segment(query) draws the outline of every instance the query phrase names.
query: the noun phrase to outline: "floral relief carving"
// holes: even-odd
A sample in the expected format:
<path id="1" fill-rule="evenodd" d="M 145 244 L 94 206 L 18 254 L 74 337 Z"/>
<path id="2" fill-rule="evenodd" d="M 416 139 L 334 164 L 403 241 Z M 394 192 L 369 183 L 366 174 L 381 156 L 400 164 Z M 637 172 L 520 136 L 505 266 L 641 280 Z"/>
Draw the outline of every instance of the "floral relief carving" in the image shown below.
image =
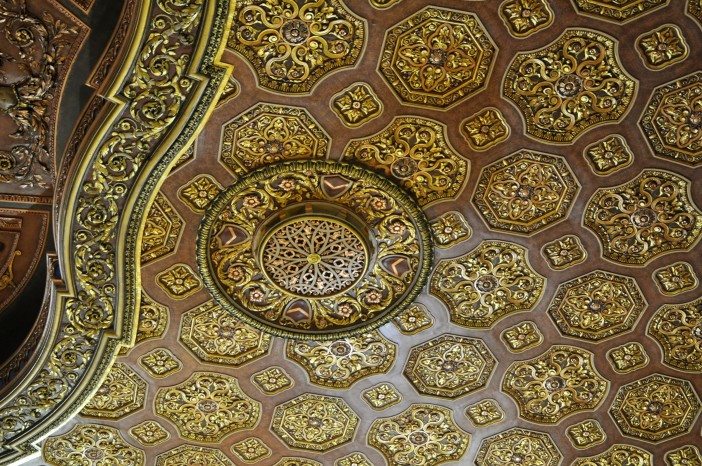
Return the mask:
<path id="1" fill-rule="evenodd" d="M 388 126 L 378 133 L 368 138 L 360 140 L 352 140 L 345 149 L 343 159 L 350 162 L 365 165 L 392 178 L 415 196 L 421 207 L 436 201 L 455 198 L 460 192 L 467 178 L 469 171 L 469 162 L 459 155 L 451 146 L 446 135 L 446 129 L 444 125 L 435 121 L 419 117 L 396 117 Z"/>
<path id="2" fill-rule="evenodd" d="M 97 391 L 81 411 L 81 415 L 92 417 L 110 419 L 118 419 L 143 408 L 146 396 L 147 386 L 146 382 L 126 364 L 121 362 L 115 362 Z"/>
<path id="3" fill-rule="evenodd" d="M 391 383 L 384 382 L 373 387 L 363 392 L 363 398 L 372 408 L 382 410 L 400 402 L 403 399 L 400 393 Z"/>
<path id="4" fill-rule="evenodd" d="M 696 19 L 700 26 L 702 27 L 702 2 L 699 0 L 687 0 L 687 8 L 686 10 L 689 15 Z"/>
<path id="5" fill-rule="evenodd" d="M 340 459 L 335 462 L 335 466 L 374 466 L 363 453 L 354 453 L 350 455 Z"/>
<path id="6" fill-rule="evenodd" d="M 263 166 L 282 161 L 323 158 L 327 155 L 330 139 L 306 109 L 292 106 L 282 106 L 264 103 L 260 103 L 223 125 L 220 160 L 230 171 L 239 176 Z"/>
<path id="7" fill-rule="evenodd" d="M 557 423 L 565 417 L 576 412 L 591 410 L 598 406 L 605 396 L 610 383 L 598 373 L 593 364 L 593 353 L 576 347 L 555 345 L 534 359 L 515 362 L 507 370 L 502 382 L 502 390 L 513 398 L 519 409 L 520 417 L 533 422 L 551 424 Z"/>
<path id="8" fill-rule="evenodd" d="M 256 72 L 260 86 L 276 91 L 288 93 L 309 93 L 317 82 L 334 70 L 355 65 L 364 46 L 366 31 L 365 22 L 350 11 L 341 0 L 318 0 L 310 3 L 300 0 L 274 0 L 266 2 L 258 2 L 254 0 L 245 0 L 237 4 L 228 45 L 246 58 Z"/>
<path id="9" fill-rule="evenodd" d="M 472 200 L 474 204 L 488 225 L 493 229 L 529 234 L 545 228 L 566 217 L 580 188 L 579 184 L 563 157 L 522 150 L 489 165 L 482 169 Z"/>
<path id="10" fill-rule="evenodd" d="M 543 342 L 543 336 L 535 323 L 531 321 L 526 321 L 508 328 L 502 332 L 501 336 L 511 352 L 518 353 L 531 349 L 539 345 Z"/>
<path id="11" fill-rule="evenodd" d="M 578 237 L 574 235 L 566 235 L 553 241 L 545 243 L 542 249 L 542 254 L 547 260 L 550 267 L 555 270 L 562 270 L 578 264 L 584 261 L 587 257 L 587 253 Z"/>
<path id="12" fill-rule="evenodd" d="M 265 394 L 272 395 L 292 387 L 294 382 L 292 378 L 280 367 L 273 366 L 256 373 L 253 375 L 252 380 Z"/>
<path id="13" fill-rule="evenodd" d="M 581 422 L 574 424 L 566 429 L 566 433 L 573 446 L 578 449 L 585 449 L 602 443 L 606 440 L 607 436 L 599 422 L 594 419 L 588 419 Z"/>
<path id="14" fill-rule="evenodd" d="M 567 29 L 557 40 L 542 49 L 516 54 L 505 76 L 502 93 L 519 108 L 525 120 L 527 134 L 544 141 L 555 143 L 569 143 L 577 138 L 584 132 L 596 125 L 618 121 L 627 113 L 636 92 L 636 81 L 623 69 L 618 60 L 613 39 L 606 35 L 589 30 Z"/>
<path id="15" fill-rule="evenodd" d="M 449 461 L 458 460 L 464 455 L 469 443 L 470 435 L 458 426 L 453 419 L 451 410 L 440 406 L 425 404 L 413 404 L 408 408 L 392 417 L 376 419 L 372 424 L 367 436 L 369 445 L 379 450 L 389 464 L 408 464 L 419 466 L 433 466 Z"/>
<path id="16" fill-rule="evenodd" d="M 459 129 L 473 151 L 485 151 L 505 140 L 510 136 L 510 128 L 500 110 L 496 108 L 488 107 L 476 113 L 462 121 Z"/>
<path id="17" fill-rule="evenodd" d="M 615 372 L 622 373 L 627 373 L 644 367 L 649 363 L 649 358 L 645 350 L 641 344 L 637 342 L 631 342 L 611 349 L 607 354 L 609 361 Z"/>
<path id="18" fill-rule="evenodd" d="M 193 211 L 197 213 L 202 213 L 209 204 L 221 191 L 222 187 L 216 179 L 208 175 L 198 175 L 182 187 L 178 192 L 179 198 Z"/>
<path id="19" fill-rule="evenodd" d="M 663 158 L 693 166 L 698 166 L 702 161 L 702 72 L 697 72 L 658 87 L 653 92 L 640 120 L 640 125 L 655 155 Z"/>
<path id="20" fill-rule="evenodd" d="M 559 466 L 563 457 L 549 435 L 545 433 L 517 428 L 513 428 L 487 438 L 482 441 L 475 460 L 476 466 L 519 466 L 523 465 L 546 466 Z"/>
<path id="21" fill-rule="evenodd" d="M 156 466 L 193 466 L 197 465 L 218 466 L 235 466 L 224 453 L 216 449 L 189 445 L 182 445 L 157 456 Z"/>
<path id="22" fill-rule="evenodd" d="M 358 417 L 351 409 L 342 398 L 311 394 L 307 393 L 299 396 L 275 408 L 271 428 L 276 435 L 286 444 L 290 447 L 314 451 L 326 451 L 350 441 L 354 436 L 359 421 Z"/>
<path id="23" fill-rule="evenodd" d="M 600 140 L 586 147 L 584 154 L 587 161 L 597 175 L 608 175 L 622 169 L 627 167 L 632 164 L 634 157 L 625 139 L 622 136 L 614 134 Z"/>
<path id="24" fill-rule="evenodd" d="M 686 303 L 663 305 L 651 318 L 648 325 L 648 334 L 652 337 L 661 345 L 663 352 L 663 362 L 675 368 L 687 371 L 698 372 L 702 371 L 702 297 Z"/>
<path id="25" fill-rule="evenodd" d="M 398 327 L 403 334 L 412 335 L 420 332 L 429 328 L 433 325 L 433 319 L 427 308 L 423 305 L 418 303 L 414 303 L 407 309 L 399 314 L 393 319 L 393 323 Z"/>
<path id="26" fill-rule="evenodd" d="M 146 217 L 146 221 L 144 225 L 141 247 L 141 264 L 143 265 L 167 255 L 173 252 L 176 248 L 183 230 L 184 223 L 182 218 L 163 194 L 159 191 Z"/>
<path id="27" fill-rule="evenodd" d="M 117 429 L 103 425 L 91 424 L 77 424 L 69 431 L 61 435 L 50 437 L 45 441 L 42 449 L 43 459 L 53 465 L 58 466 L 110 466 L 119 464 L 121 466 L 143 466 L 145 460 L 143 451 L 127 443 Z"/>
<path id="28" fill-rule="evenodd" d="M 429 6 L 409 17 L 387 31 L 379 67 L 381 73 L 403 101 L 412 104 L 421 104 L 441 108 L 447 108 L 474 94 L 485 85 L 496 53 L 496 48 L 477 16 L 471 13 Z"/>
<path id="29" fill-rule="evenodd" d="M 632 329 L 647 304 L 635 280 L 629 277 L 598 270 L 560 284 L 548 309 L 549 314 L 563 334 L 595 341 L 603 339 Z"/>
<path id="30" fill-rule="evenodd" d="M 332 109 L 346 126 L 351 127 L 358 127 L 368 122 L 382 114 L 383 106 L 382 102 L 368 84 L 361 82 L 357 82 L 332 97 L 331 104 Z"/>
<path id="31" fill-rule="evenodd" d="M 598 189 L 587 203 L 584 214 L 584 224 L 596 233 L 600 240 L 603 256 L 608 259 L 625 264 L 643 264 L 658 256 L 667 252 L 686 250 L 697 242 L 702 232 L 702 214 L 689 198 L 690 182 L 674 173 L 652 169 L 645 169 L 631 181 L 615 187 Z"/>
<path id="32" fill-rule="evenodd" d="M 702 466 L 702 456 L 696 446 L 690 445 L 686 445 L 684 446 L 670 451 L 665 454 L 665 460 L 669 466 Z"/>
<path id="33" fill-rule="evenodd" d="M 646 66 L 655 70 L 659 70 L 668 67 L 685 59 L 688 55 L 689 49 L 681 30 L 676 26 L 671 24 L 667 24 L 645 34 L 641 36 L 637 39 L 637 50 L 642 57 Z"/>
<path id="34" fill-rule="evenodd" d="M 459 212 L 455 211 L 451 211 L 443 214 L 430 222 L 430 227 L 434 241 L 435 246 L 442 248 L 448 248 L 467 240 L 472 236 L 472 230 L 464 216 Z"/>
<path id="35" fill-rule="evenodd" d="M 213 301 L 209 301 L 183 314 L 179 337 L 182 343 L 196 355 L 201 360 L 207 362 L 230 365 L 237 367 L 267 354 L 270 348 L 271 336 L 242 322 Z"/>
<path id="36" fill-rule="evenodd" d="M 471 328 L 488 328 L 505 316 L 517 312 L 531 310 L 539 300 L 545 286 L 545 279 L 534 271 L 528 262 L 526 249 L 514 243 L 499 241 L 485 241 L 472 251 L 465 255 L 452 259 L 440 261 L 436 267 L 430 283 L 430 291 L 448 306 L 451 322 Z"/>
<path id="37" fill-rule="evenodd" d="M 576 7 L 582 12 L 617 22 L 625 22 L 633 19 L 641 15 L 647 14 L 656 9 L 667 5 L 670 0 L 572 0 Z"/>
<path id="38" fill-rule="evenodd" d="M 288 457 L 284 457 L 273 466 L 323 466 L 322 463 L 306 458 Z"/>
<path id="39" fill-rule="evenodd" d="M 145 291 L 141 290 L 141 295 L 138 320 L 137 329 L 137 334 L 135 344 L 138 344 L 144 341 L 161 337 L 165 333 L 169 320 L 169 311 L 166 306 L 153 300 Z"/>
<path id="40" fill-rule="evenodd" d="M 606 451 L 598 455 L 584 458 L 580 458 L 573 462 L 571 466 L 590 466 L 594 465 L 611 466 L 653 466 L 652 455 L 648 452 L 640 448 L 629 445 L 618 444 L 614 444 Z"/>
<path id="41" fill-rule="evenodd" d="M 621 387 L 618 391 L 610 409 L 610 414 L 623 434 L 655 442 L 663 440 L 690 430 L 700 410 L 700 404 L 697 394 L 689 381 L 658 374 L 653 374 L 644 378 L 636 380 Z"/>
<path id="42" fill-rule="evenodd" d="M 271 455 L 272 453 L 271 449 L 260 439 L 255 437 L 250 437 L 239 442 L 233 444 L 231 449 L 233 453 L 246 463 L 253 463 L 258 461 Z"/>
<path id="43" fill-rule="evenodd" d="M 691 290 L 697 287 L 699 282 L 696 274 L 689 263 L 685 262 L 676 262 L 669 265 L 656 269 L 653 273 L 654 280 L 660 292 L 665 295 L 672 296 Z"/>
<path id="44" fill-rule="evenodd" d="M 188 264 L 173 264 L 172 266 L 160 273 L 156 275 L 156 282 L 172 299 L 177 300 L 185 299 L 198 291 L 202 288 L 202 283 L 198 277 Z"/>
<path id="45" fill-rule="evenodd" d="M 154 401 L 156 414 L 164 417 L 173 423 L 184 438 L 202 442 L 217 442 L 233 432 L 251 428 L 257 424 L 261 411 L 261 404 L 248 396 L 240 389 L 237 379 L 223 374 L 203 372 L 194 372 L 187 380 L 175 386 L 159 388 Z"/>
<path id="46" fill-rule="evenodd" d="M 520 38 L 528 37 L 528 36 L 551 25 L 554 18 L 554 14 L 547 0 L 506 0 L 500 6 L 500 15 L 508 30 L 514 36 Z"/>
<path id="47" fill-rule="evenodd" d="M 456 398 L 484 387 L 487 383 L 497 362 L 482 340 L 451 335 L 443 335 L 412 348 L 405 366 L 404 374 L 420 393 L 450 398 Z"/>
<path id="48" fill-rule="evenodd" d="M 485 399 L 475 404 L 471 405 L 466 408 L 466 414 L 473 424 L 478 427 L 482 427 L 502 421 L 505 415 L 498 402 L 492 399 Z"/>
<path id="49" fill-rule="evenodd" d="M 307 373 L 311 382 L 318 385 L 339 388 L 348 388 L 357 381 L 370 375 L 384 373 L 388 371 L 395 359 L 396 345 L 385 338 L 376 330 L 356 337 L 350 337 L 329 341 L 301 340 L 289 340 L 286 347 L 286 354 L 289 359 L 301 365 Z"/>
<path id="50" fill-rule="evenodd" d="M 182 365 L 178 359 L 168 350 L 164 348 L 157 348 L 142 356 L 139 360 L 139 364 L 143 366 L 154 378 L 162 378 L 167 377 L 180 370 Z"/>
<path id="51" fill-rule="evenodd" d="M 130 435 L 136 439 L 140 443 L 145 446 L 152 446 L 160 444 L 169 438 L 170 434 L 157 422 L 152 420 L 148 420 L 140 423 L 129 429 Z"/>

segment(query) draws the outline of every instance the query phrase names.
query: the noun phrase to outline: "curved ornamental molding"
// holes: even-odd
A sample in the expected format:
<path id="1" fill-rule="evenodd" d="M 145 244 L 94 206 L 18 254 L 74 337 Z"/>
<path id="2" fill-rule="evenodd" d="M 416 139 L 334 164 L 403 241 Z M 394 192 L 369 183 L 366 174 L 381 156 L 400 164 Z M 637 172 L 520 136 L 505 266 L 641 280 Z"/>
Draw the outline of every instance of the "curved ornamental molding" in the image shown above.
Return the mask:
<path id="1" fill-rule="evenodd" d="M 119 347 L 133 345 L 139 285 L 139 250 L 137 243 L 143 221 L 163 176 L 176 158 L 189 144 L 215 104 L 215 97 L 227 81 L 229 70 L 218 60 L 224 41 L 230 6 L 229 0 L 142 0 L 138 17 L 138 33 L 105 95 L 112 105 L 104 121 L 98 124 L 77 158 L 62 200 L 59 222 L 57 248 L 66 289 L 52 289 L 52 309 L 47 326 L 51 331 L 32 369 L 0 403 L 0 464 L 7 464 L 38 454 L 36 444 L 76 413 L 97 389 L 116 356 Z"/>

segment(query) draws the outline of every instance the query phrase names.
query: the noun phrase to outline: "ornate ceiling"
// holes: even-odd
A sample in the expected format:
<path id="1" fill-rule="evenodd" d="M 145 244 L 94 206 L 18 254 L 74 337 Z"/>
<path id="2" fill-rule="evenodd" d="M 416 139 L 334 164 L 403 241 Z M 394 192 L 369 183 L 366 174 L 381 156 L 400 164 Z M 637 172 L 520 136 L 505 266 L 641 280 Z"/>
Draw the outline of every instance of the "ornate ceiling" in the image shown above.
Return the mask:
<path id="1" fill-rule="evenodd" d="M 0 371 L 0 463 L 102 466 L 110 465 L 413 466 L 702 465 L 702 287 L 702 192 L 695 187 L 702 161 L 701 2 L 697 0 L 238 0 L 133 0 L 104 9 L 100 2 L 0 0 L 0 121 L 0 317 L 10 340 Z"/>

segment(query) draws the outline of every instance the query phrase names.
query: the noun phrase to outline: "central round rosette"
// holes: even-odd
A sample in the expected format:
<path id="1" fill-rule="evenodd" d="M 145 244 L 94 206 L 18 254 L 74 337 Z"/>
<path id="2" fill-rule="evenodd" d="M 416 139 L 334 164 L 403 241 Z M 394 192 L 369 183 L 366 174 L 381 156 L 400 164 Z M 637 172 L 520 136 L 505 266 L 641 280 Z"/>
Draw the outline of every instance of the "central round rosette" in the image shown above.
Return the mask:
<path id="1" fill-rule="evenodd" d="M 363 333 L 382 325 L 411 303 L 426 282 L 432 254 L 426 218 L 408 194 L 380 175 L 358 167 L 331 161 L 306 161 L 275 164 L 250 174 L 224 191 L 210 204 L 200 227 L 197 246 L 199 268 L 205 284 L 219 304 L 253 326 L 277 335 L 300 338 L 331 339 Z"/>

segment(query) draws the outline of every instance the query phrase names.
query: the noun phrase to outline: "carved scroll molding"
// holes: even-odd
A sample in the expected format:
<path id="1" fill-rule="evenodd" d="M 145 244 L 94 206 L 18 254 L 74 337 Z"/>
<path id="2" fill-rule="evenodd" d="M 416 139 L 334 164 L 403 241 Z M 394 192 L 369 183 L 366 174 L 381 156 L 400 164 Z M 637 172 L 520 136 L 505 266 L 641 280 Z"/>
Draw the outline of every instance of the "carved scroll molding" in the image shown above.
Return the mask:
<path id="1" fill-rule="evenodd" d="M 229 0 L 142 0 L 138 17 L 138 32 L 105 95 L 112 107 L 89 137 L 91 143 L 81 148 L 63 197 L 57 234 L 57 246 L 66 290 L 53 289 L 52 310 L 47 325 L 52 331 L 32 370 L 0 403 L 0 464 L 7 464 L 38 454 L 36 444 L 76 413 L 95 392 L 115 358 L 118 347 L 133 345 L 140 283 L 138 240 L 146 213 L 167 170 L 192 141 L 216 103 L 216 97 L 226 82 L 230 70 L 219 61 L 231 13 Z"/>

